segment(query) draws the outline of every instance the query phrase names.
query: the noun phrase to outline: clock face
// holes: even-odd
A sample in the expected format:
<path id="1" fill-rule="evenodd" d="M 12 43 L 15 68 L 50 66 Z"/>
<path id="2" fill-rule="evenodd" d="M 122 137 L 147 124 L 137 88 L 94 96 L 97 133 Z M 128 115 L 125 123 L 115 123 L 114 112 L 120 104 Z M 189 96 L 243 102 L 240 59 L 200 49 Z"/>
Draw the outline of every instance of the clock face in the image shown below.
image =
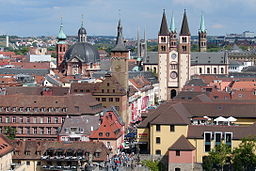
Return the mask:
<path id="1" fill-rule="evenodd" d="M 173 79 L 177 78 L 177 72 L 173 71 L 170 73 L 170 77 Z"/>
<path id="2" fill-rule="evenodd" d="M 172 59 L 174 59 L 178 56 L 174 53 L 171 55 Z"/>
<path id="3" fill-rule="evenodd" d="M 118 64 L 115 68 L 116 71 L 119 72 L 120 72 L 121 68 L 120 64 L 119 66 Z"/>

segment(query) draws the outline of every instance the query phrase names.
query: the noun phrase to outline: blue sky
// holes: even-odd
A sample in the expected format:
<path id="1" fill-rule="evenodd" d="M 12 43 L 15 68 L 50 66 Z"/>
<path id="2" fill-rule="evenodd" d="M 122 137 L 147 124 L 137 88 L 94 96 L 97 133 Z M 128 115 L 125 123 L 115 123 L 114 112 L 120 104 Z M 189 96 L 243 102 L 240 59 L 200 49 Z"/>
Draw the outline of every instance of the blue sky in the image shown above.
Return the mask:
<path id="1" fill-rule="evenodd" d="M 190 30 L 193 35 L 197 34 L 201 12 L 204 13 L 206 26 L 209 35 L 224 35 L 227 33 L 241 33 L 246 30 L 256 31 L 256 0 L 0 0 L 1 5 L 0 16 L 0 34 L 6 34 L 22 36 L 57 35 L 60 22 L 60 17 L 63 16 L 64 30 L 67 35 L 76 35 L 81 23 L 81 15 L 84 14 L 84 21 L 88 35 L 116 35 L 116 27 L 119 16 L 117 11 L 120 9 L 122 22 L 124 29 L 124 37 L 135 38 L 138 27 L 142 33 L 145 27 L 149 38 L 156 38 L 160 25 L 163 9 L 166 9 L 168 21 L 170 24 L 171 13 L 174 12 L 176 27 L 179 32 L 183 9 L 186 8 L 187 12 Z"/>

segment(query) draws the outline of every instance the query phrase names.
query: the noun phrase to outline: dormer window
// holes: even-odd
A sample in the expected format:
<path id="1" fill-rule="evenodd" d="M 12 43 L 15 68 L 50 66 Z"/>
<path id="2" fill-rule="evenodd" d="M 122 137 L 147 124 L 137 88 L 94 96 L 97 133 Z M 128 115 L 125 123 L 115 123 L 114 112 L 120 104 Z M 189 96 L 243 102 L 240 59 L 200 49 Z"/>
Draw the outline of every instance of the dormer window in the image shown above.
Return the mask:
<path id="1" fill-rule="evenodd" d="M 21 113 L 23 111 L 23 107 L 20 107 L 19 110 Z"/>
<path id="2" fill-rule="evenodd" d="M 31 111 L 31 107 L 27 107 L 26 110 L 26 112 L 30 112 Z"/>
<path id="3" fill-rule="evenodd" d="M 100 157 L 100 152 L 95 152 L 95 157 L 98 157 L 96 158 Z"/>
<path id="4" fill-rule="evenodd" d="M 103 135 L 102 131 L 101 133 L 100 131 L 99 136 L 102 137 Z"/>

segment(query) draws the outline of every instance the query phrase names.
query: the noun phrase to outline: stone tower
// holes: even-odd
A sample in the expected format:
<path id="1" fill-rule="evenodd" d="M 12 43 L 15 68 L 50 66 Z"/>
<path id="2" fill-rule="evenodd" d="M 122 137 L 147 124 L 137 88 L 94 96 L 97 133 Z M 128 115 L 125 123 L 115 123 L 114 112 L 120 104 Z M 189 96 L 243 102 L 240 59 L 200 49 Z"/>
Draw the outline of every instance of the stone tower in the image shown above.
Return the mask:
<path id="1" fill-rule="evenodd" d="M 60 29 L 57 37 L 57 41 L 58 39 L 56 47 L 57 57 L 57 68 L 60 68 L 62 61 L 63 63 L 64 57 L 64 56 L 68 48 L 68 46 L 66 42 L 66 38 L 67 38 L 63 30 L 63 25 L 61 20 L 61 22 Z"/>
<path id="2" fill-rule="evenodd" d="M 167 21 L 165 11 L 164 9 L 163 14 L 160 29 L 160 30 L 158 34 L 158 66 L 159 70 L 158 74 L 159 84 L 159 98 L 162 100 L 168 100 L 168 85 L 167 87 L 169 73 L 168 72 L 169 55 L 170 49 L 169 51 L 170 45 L 170 35 L 169 30 L 167 25 Z"/>
<path id="3" fill-rule="evenodd" d="M 179 89 L 181 90 L 185 84 L 190 78 L 190 74 L 191 58 L 191 43 L 190 41 L 191 37 L 189 29 L 188 24 L 186 13 L 186 10 L 184 10 L 183 20 L 182 23 L 179 39 L 178 52 L 179 50 Z"/>
<path id="4" fill-rule="evenodd" d="M 117 38 L 115 47 L 111 50 L 111 68 L 112 74 L 126 91 L 128 91 L 128 68 L 129 50 L 125 47 L 122 32 L 121 20 L 119 20 L 117 30 Z"/>
<path id="5" fill-rule="evenodd" d="M 198 32 L 198 38 L 199 52 L 206 52 L 207 50 L 207 33 L 205 27 L 204 17 L 205 16 L 201 15 L 200 28 Z"/>
<path id="6" fill-rule="evenodd" d="M 128 94 L 128 64 L 129 54 L 130 56 L 129 50 L 125 47 L 124 42 L 122 31 L 121 20 L 119 20 L 117 30 L 117 38 L 115 47 L 111 50 L 111 69 L 112 75 L 126 91 Z M 122 100 L 124 102 L 122 107 L 123 109 L 120 113 L 121 117 L 126 124 L 126 127 L 129 122 L 129 119 L 127 111 L 128 107 L 128 96 L 126 96 L 120 100 Z"/>

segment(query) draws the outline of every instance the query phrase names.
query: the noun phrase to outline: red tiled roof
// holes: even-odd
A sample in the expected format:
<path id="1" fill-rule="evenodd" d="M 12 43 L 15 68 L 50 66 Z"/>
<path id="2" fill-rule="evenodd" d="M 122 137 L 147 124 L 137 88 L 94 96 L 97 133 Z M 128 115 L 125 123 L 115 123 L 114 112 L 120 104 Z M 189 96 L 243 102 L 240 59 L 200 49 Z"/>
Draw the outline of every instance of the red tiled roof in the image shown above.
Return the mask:
<path id="1" fill-rule="evenodd" d="M 13 151 L 13 146 L 11 144 L 9 139 L 7 138 L 2 134 L 0 134 L 0 157 L 1 157 L 7 154 L 12 151 Z"/>

